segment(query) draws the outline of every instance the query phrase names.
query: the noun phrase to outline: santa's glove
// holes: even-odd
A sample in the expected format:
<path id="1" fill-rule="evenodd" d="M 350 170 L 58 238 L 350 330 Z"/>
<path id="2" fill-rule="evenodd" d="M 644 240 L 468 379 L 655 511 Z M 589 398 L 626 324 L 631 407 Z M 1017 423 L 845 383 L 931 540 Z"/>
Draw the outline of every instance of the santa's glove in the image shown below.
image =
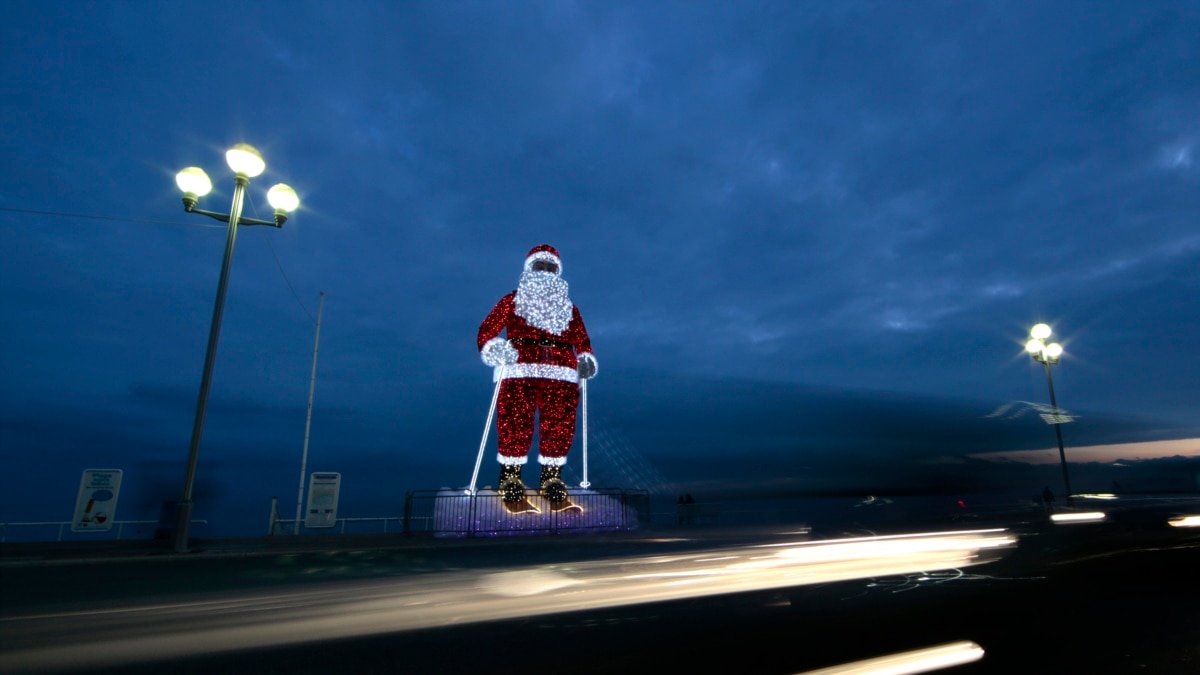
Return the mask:
<path id="1" fill-rule="evenodd" d="M 588 379 L 594 377 L 597 372 L 597 364 L 596 360 L 592 354 L 585 352 L 578 355 L 578 374 L 581 379 Z"/>
<path id="2" fill-rule="evenodd" d="M 494 367 L 516 363 L 518 358 L 518 352 L 506 338 L 497 337 L 485 343 L 481 351 L 481 358 L 485 364 Z"/>

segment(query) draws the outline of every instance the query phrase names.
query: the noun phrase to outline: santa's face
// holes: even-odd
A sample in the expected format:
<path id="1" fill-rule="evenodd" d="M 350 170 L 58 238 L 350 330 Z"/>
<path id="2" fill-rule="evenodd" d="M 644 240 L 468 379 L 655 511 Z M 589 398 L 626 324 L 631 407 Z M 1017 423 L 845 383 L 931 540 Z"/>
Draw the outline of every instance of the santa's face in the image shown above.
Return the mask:
<path id="1" fill-rule="evenodd" d="M 573 306 L 569 298 L 569 290 L 567 282 L 557 275 L 557 266 L 547 261 L 535 261 L 530 269 L 521 275 L 515 298 L 515 313 L 532 326 L 558 335 L 565 331 L 571 319 Z M 554 267 L 554 271 L 545 271 L 536 269 L 540 262 Z"/>

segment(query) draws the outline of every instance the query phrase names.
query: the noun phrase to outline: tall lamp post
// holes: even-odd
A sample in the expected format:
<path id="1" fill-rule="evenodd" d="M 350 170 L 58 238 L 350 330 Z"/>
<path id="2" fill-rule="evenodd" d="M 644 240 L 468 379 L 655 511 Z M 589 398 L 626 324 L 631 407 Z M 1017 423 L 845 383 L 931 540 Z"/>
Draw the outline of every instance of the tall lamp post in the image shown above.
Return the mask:
<path id="1" fill-rule="evenodd" d="M 1049 391 L 1052 413 L 1048 416 L 1043 416 L 1046 421 L 1054 426 L 1056 433 L 1061 465 L 1068 503 L 1072 503 L 1072 493 L 1061 430 L 1061 424 L 1071 420 L 1066 416 L 1061 414 L 1057 406 L 1050 366 L 1058 363 L 1063 350 L 1062 346 L 1056 342 L 1047 344 L 1046 341 L 1052 333 L 1050 326 L 1042 322 L 1032 327 L 1029 339 L 1026 344 L 1026 350 L 1034 360 L 1044 364 Z"/>
<path id="2" fill-rule="evenodd" d="M 194 480 L 220 330 L 232 257 L 239 225 L 269 225 L 281 228 L 288 216 L 299 204 L 298 196 L 292 188 L 284 184 L 277 184 L 268 191 L 268 201 L 275 209 L 274 221 L 266 221 L 241 216 L 245 192 L 251 178 L 258 177 L 265 169 L 265 163 L 260 153 L 250 145 L 238 144 L 226 152 L 226 161 L 235 174 L 235 185 L 230 213 L 225 214 L 196 208 L 199 198 L 211 192 L 212 182 L 204 171 L 197 167 L 187 167 L 176 175 L 177 186 L 184 192 L 182 200 L 185 211 L 210 217 L 228 224 L 225 251 L 218 284 L 194 422 L 182 495 L 176 507 L 176 523 L 173 536 L 173 548 L 176 553 L 187 552 L 189 532 L 193 507 L 192 500 Z"/>

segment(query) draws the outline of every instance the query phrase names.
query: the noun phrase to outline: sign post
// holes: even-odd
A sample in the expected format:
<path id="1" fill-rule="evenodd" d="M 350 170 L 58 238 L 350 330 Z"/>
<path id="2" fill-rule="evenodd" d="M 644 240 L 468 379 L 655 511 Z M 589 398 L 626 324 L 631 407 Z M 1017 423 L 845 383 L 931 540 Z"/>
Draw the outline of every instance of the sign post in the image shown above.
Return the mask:
<path id="1" fill-rule="evenodd" d="M 122 470 L 106 470 L 88 469 L 83 472 L 77 497 L 71 529 L 75 532 L 86 531 L 107 531 L 112 529 L 122 477 Z"/>
<path id="2" fill-rule="evenodd" d="M 337 515 L 337 509 L 340 487 L 340 473 L 320 473 L 314 472 L 310 476 L 305 522 L 305 528 L 331 528 L 336 525 Z"/>

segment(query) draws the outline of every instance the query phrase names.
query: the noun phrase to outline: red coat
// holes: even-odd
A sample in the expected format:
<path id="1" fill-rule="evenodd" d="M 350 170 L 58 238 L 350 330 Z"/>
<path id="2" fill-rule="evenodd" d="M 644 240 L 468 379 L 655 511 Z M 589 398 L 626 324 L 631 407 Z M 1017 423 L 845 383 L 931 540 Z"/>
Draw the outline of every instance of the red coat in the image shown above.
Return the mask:
<path id="1" fill-rule="evenodd" d="M 477 346 L 481 352 L 487 343 L 498 338 L 502 331 L 507 331 L 507 338 L 518 351 L 517 363 L 506 366 L 504 370 L 504 379 L 517 378 L 544 378 L 578 382 L 577 355 L 592 352 L 590 339 L 577 306 L 572 306 L 572 315 L 567 328 L 562 334 L 556 334 L 532 326 L 514 312 L 516 290 L 501 298 L 480 326 L 477 338 Z"/>

